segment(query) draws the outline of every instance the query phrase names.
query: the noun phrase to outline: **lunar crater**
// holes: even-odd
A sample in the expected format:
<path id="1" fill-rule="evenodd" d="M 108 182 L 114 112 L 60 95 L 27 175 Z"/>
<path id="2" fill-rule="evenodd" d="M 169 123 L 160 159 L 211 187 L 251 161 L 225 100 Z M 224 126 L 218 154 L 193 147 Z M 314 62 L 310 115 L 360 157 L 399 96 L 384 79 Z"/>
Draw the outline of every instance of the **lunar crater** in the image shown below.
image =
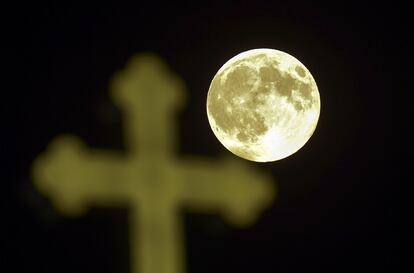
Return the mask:
<path id="1" fill-rule="evenodd" d="M 302 78 L 306 76 L 306 72 L 305 71 L 302 67 L 298 66 L 297 67 L 296 65 L 295 70 L 300 77 L 302 77 Z"/>

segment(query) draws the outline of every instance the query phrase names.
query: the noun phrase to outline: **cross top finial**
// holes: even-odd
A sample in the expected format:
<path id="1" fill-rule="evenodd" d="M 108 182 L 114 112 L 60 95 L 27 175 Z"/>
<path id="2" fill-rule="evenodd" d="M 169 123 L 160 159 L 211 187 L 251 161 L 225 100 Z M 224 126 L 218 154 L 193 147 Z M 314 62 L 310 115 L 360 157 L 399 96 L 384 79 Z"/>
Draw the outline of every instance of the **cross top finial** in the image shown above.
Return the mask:
<path id="1" fill-rule="evenodd" d="M 155 55 L 148 52 L 143 54 L 138 54 L 132 57 L 125 68 L 113 76 L 111 83 L 111 93 L 112 97 L 117 104 L 124 109 L 128 109 L 131 111 L 136 111 L 142 102 L 145 106 L 153 102 L 157 109 L 165 107 L 175 111 L 184 104 L 184 85 L 182 81 L 170 72 L 164 63 Z"/>
<path id="2" fill-rule="evenodd" d="M 110 90 L 114 101 L 126 115 L 125 134 L 128 149 L 137 154 L 143 153 L 162 156 L 167 156 L 173 152 L 172 150 L 176 145 L 175 140 L 172 136 L 176 135 L 172 116 L 180 107 L 184 105 L 184 85 L 181 79 L 169 71 L 165 64 L 156 56 L 152 54 L 146 53 L 132 57 L 125 69 L 115 75 L 112 80 L 110 86 Z"/>

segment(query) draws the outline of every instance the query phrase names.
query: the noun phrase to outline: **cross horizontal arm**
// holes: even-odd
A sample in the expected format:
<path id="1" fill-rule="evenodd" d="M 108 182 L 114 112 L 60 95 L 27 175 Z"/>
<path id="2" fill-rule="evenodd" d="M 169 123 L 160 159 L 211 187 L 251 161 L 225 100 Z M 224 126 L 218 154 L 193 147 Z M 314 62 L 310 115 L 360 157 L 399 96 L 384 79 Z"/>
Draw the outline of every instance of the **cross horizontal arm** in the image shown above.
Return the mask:
<path id="1" fill-rule="evenodd" d="M 235 160 L 222 160 L 214 163 L 199 159 L 194 158 L 185 162 L 178 167 L 180 178 L 183 182 L 182 197 L 182 203 L 191 210 L 210 212 L 220 211 L 225 218 L 234 224 L 243 225 L 249 224 L 253 222 L 263 209 L 269 205 L 273 198 L 275 193 L 275 186 L 270 176 L 265 175 L 256 171 L 245 164 Z"/>
<path id="2" fill-rule="evenodd" d="M 127 195 L 129 191 L 128 186 L 124 183 L 123 174 L 125 174 L 125 161 L 120 154 L 97 151 L 87 151 L 82 142 L 77 138 L 70 136 L 63 136 L 55 140 L 49 147 L 48 151 L 38 158 L 33 166 L 33 176 L 36 184 L 41 191 L 52 198 L 51 200 L 58 209 L 67 214 L 72 215 L 80 214 L 86 210 L 89 205 L 100 204 L 115 206 L 124 204 L 128 199 Z"/>

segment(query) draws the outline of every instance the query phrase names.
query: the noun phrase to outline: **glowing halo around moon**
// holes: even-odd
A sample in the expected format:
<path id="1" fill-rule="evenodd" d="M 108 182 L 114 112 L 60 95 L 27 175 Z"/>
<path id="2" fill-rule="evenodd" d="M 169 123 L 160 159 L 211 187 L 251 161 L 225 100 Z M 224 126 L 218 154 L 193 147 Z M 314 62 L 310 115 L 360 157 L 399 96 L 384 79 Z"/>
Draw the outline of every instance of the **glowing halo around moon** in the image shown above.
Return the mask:
<path id="1" fill-rule="evenodd" d="M 310 72 L 299 60 L 284 52 L 272 49 L 253 49 L 239 54 L 229 60 L 222 66 L 214 77 L 210 85 L 207 98 L 207 114 L 210 125 L 215 135 L 226 148 L 236 155 L 248 160 L 259 162 L 266 162 L 279 160 L 287 157 L 298 151 L 311 137 L 317 125 L 320 112 L 320 97 L 316 83 Z"/>

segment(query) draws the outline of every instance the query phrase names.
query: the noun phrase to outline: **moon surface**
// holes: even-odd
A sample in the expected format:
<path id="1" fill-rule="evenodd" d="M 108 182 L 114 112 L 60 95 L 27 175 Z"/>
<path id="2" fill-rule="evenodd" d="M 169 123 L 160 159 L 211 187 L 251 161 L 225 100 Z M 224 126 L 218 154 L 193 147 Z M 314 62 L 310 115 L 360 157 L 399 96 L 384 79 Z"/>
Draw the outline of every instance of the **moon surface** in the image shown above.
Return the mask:
<path id="1" fill-rule="evenodd" d="M 253 49 L 239 54 L 229 60 L 222 66 L 214 77 L 210 85 L 207 97 L 207 114 L 210 125 L 215 135 L 226 148 L 236 155 L 245 159 L 258 162 L 266 162 L 279 160 L 287 157 L 298 151 L 311 137 L 316 127 L 320 113 L 320 98 L 316 82 L 306 67 L 294 57 L 284 52 L 272 49 Z"/>

